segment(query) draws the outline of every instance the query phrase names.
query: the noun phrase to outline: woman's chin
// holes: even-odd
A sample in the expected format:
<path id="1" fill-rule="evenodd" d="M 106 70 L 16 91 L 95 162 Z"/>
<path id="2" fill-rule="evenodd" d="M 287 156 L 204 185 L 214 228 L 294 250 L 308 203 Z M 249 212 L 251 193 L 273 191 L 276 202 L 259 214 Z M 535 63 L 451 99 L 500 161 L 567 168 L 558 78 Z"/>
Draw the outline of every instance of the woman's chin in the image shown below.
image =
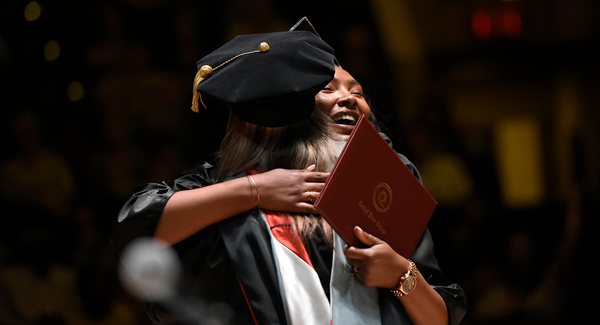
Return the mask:
<path id="1" fill-rule="evenodd" d="M 336 140 L 348 140 L 349 137 L 351 133 L 355 126 L 351 125 L 335 124 L 332 126 L 336 136 Z"/>

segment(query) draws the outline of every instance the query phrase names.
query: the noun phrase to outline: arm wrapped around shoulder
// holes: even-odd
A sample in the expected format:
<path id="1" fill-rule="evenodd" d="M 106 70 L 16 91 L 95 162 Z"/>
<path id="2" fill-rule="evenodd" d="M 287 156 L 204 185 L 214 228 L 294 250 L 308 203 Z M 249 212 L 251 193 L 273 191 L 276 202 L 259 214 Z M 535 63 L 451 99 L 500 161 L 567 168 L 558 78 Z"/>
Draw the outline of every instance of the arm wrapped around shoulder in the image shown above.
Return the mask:
<path id="1" fill-rule="evenodd" d="M 207 162 L 193 169 L 182 174 L 182 176 L 172 181 L 165 181 L 158 183 L 150 183 L 137 187 L 132 191 L 132 195 L 125 203 L 118 214 L 118 222 L 113 231 L 111 238 L 111 243 L 115 250 L 120 254 L 127 245 L 133 240 L 140 237 L 153 237 L 154 233 L 165 206 L 172 195 L 179 191 L 192 189 L 207 186 L 213 183 L 213 178 L 212 173 L 215 167 Z"/>

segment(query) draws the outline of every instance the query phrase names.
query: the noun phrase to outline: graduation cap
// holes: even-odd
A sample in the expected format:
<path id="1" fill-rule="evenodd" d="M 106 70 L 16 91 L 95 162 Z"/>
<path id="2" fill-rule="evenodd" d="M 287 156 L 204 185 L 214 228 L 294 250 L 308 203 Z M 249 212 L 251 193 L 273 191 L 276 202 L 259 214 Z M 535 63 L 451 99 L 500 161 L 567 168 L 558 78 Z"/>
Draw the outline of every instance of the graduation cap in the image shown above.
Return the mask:
<path id="1" fill-rule="evenodd" d="M 198 72 L 195 79 L 192 110 L 197 112 L 200 104 L 208 109 L 230 109 L 239 118 L 249 123 L 269 127 L 281 127 L 301 122 L 310 116 L 315 106 L 314 96 L 333 79 L 335 68 L 333 49 L 314 33 L 306 31 L 282 32 L 240 35 L 203 58 L 197 62 Z"/>

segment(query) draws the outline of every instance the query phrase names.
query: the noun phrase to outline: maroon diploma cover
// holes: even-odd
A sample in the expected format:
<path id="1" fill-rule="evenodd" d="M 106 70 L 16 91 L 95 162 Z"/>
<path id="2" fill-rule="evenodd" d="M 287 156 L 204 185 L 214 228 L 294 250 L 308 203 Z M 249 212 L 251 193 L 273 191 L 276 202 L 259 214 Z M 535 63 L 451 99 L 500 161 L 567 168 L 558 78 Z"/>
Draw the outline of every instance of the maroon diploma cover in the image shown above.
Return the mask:
<path id="1" fill-rule="evenodd" d="M 370 122 L 363 115 L 359 119 L 339 157 L 314 206 L 346 243 L 353 246 L 364 246 L 354 234 L 353 226 L 359 226 L 365 231 L 385 241 L 398 253 L 407 258 L 411 257 L 438 203 L 429 194 L 396 153 L 385 141 Z"/>

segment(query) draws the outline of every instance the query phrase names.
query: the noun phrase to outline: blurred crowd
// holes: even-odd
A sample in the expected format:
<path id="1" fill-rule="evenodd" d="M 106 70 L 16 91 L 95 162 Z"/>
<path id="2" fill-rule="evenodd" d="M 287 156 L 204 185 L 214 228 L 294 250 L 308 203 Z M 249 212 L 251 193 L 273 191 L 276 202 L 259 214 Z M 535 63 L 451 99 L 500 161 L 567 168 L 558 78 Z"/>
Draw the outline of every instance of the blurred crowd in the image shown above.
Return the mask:
<path id="1" fill-rule="evenodd" d="M 571 196 L 563 200 L 549 200 L 540 206 L 515 210 L 502 205 L 489 134 L 466 135 L 453 125 L 448 100 L 433 91 L 423 98 L 414 121 L 398 121 L 393 78 L 373 26 L 366 1 L 353 1 L 364 14 L 363 20 L 349 25 L 341 8 L 337 18 L 276 7 L 273 1 L 220 1 L 108 1 L 84 5 L 72 0 L 45 10 L 42 22 L 21 22 L 22 1 L 5 3 L 1 35 L 9 55 L 0 55 L 1 87 L 6 100 L 2 105 L 2 145 L 0 157 L 0 324 L 150 324 L 141 302 L 123 289 L 117 275 L 119 261 L 109 241 L 118 210 L 137 184 L 174 178 L 182 171 L 202 162 L 205 156 L 216 150 L 225 125 L 224 112 L 202 111 L 198 115 L 189 111 L 196 60 L 239 34 L 287 30 L 303 16 L 307 14 L 323 38 L 335 48 L 339 62 L 366 86 L 376 105 L 374 109 L 388 126 L 396 148 L 416 164 L 429 191 L 440 202 L 430 224 L 436 247 L 436 255 L 446 277 L 465 288 L 470 307 L 463 324 L 562 324 L 568 319 L 576 323 L 590 313 L 579 302 L 594 299 L 593 287 L 584 287 L 577 270 L 590 269 L 586 260 L 599 254 L 592 241 L 596 221 L 589 218 L 598 203 L 589 196 L 583 182 L 575 180 Z M 57 62 L 46 62 L 40 52 L 47 37 L 56 37 L 63 48 Z M 77 102 L 69 102 L 62 87 L 75 78 L 84 85 L 85 97 Z M 57 22 L 62 19 L 71 22 L 67 28 Z"/>

